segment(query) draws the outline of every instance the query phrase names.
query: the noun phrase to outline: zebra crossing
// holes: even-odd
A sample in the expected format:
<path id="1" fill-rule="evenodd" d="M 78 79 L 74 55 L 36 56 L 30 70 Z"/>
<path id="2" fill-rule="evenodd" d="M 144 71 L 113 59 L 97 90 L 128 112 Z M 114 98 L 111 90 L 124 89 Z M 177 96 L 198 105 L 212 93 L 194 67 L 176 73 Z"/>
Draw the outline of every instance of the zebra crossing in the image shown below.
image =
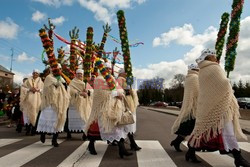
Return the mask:
<path id="1" fill-rule="evenodd" d="M 115 158 L 122 162 L 126 162 L 127 159 L 136 159 L 132 162 L 132 166 L 145 167 L 154 167 L 152 166 L 161 167 L 165 166 L 172 167 L 176 167 L 176 164 L 169 154 L 157 140 L 135 140 L 143 149 L 135 153 L 136 156 L 127 157 L 123 160 L 119 159 L 118 154 Z M 109 154 L 108 147 L 114 147 L 108 145 L 103 141 L 96 141 L 96 149 L 98 154 L 94 156 L 89 154 L 88 149 L 87 151 L 88 142 L 84 142 L 77 146 L 76 149 L 71 152 L 66 151 L 67 155 L 60 163 L 50 166 L 67 167 L 96 167 L 100 166 L 105 154 Z M 0 167 L 6 167 L 33 166 L 31 165 L 27 165 L 29 162 L 49 151 L 54 151 L 55 155 L 58 148 L 54 148 L 51 144 L 51 140 L 46 140 L 46 142 L 42 143 L 39 141 L 33 142 L 26 146 L 22 148 L 16 150 L 6 155 L 0 156 Z M 197 156 L 211 166 L 220 167 L 229 167 L 234 166 L 234 160 L 231 156 L 227 155 L 220 155 L 219 152 L 205 153 L 207 152 L 197 152 Z M 0 139 L 0 150 L 2 150 L 9 145 L 14 145 L 19 142 L 26 139 Z M 250 143 L 246 142 L 239 142 L 240 148 L 246 152 L 249 157 L 250 154 Z M 62 139 L 58 139 L 58 143 L 62 143 L 66 140 Z M 187 143 L 184 141 L 183 146 L 187 147 Z M 186 162 L 190 167 L 190 163 Z"/>

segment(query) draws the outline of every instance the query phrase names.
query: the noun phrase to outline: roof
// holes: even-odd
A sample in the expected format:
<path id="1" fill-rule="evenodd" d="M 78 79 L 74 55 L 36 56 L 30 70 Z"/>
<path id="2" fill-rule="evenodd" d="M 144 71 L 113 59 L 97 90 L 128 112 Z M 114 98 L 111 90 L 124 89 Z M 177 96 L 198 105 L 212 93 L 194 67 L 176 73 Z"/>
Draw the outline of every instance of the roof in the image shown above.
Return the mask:
<path id="1" fill-rule="evenodd" d="M 1 65 L 0 66 L 0 71 L 3 71 L 8 73 L 15 74 L 13 73 Z"/>

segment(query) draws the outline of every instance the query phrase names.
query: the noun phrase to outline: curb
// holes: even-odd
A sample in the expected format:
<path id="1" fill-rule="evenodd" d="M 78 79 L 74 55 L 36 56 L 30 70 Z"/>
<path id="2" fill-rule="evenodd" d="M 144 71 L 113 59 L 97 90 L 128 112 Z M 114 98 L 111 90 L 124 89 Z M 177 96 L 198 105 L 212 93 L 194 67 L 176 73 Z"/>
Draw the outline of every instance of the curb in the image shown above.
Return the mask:
<path id="1" fill-rule="evenodd" d="M 166 112 L 157 110 L 158 109 L 144 108 L 143 106 L 144 109 L 154 111 L 165 114 L 171 115 L 178 116 L 178 114 Z M 243 133 L 249 135 L 250 135 L 250 131 L 243 129 L 242 128 Z"/>

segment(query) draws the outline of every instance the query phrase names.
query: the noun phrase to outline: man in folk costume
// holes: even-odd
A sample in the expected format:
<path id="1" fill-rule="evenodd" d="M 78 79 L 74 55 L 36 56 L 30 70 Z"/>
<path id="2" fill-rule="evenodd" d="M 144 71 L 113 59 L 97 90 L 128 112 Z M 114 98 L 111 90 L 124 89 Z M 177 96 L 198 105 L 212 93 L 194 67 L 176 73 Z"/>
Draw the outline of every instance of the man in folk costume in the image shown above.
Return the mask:
<path id="1" fill-rule="evenodd" d="M 97 120 L 98 122 L 101 138 L 103 140 L 112 142 L 117 141 L 119 148 L 119 155 L 122 159 L 124 155 L 125 156 L 129 156 L 133 154 L 127 151 L 124 145 L 124 139 L 126 138 L 127 134 L 124 126 L 117 126 L 118 121 L 121 120 L 122 111 L 124 110 L 122 102 L 122 98 L 124 98 L 124 93 L 117 83 L 115 90 L 110 90 L 106 83 L 106 81 L 100 72 L 98 76 L 94 82 L 94 87 L 93 102 L 91 114 L 86 127 L 87 131 L 90 126 L 93 122 Z M 91 139 L 88 147 L 91 154 L 96 155 L 93 139 L 92 141 Z M 105 63 L 105 65 L 110 72 L 111 70 L 111 63 Z"/>
<path id="2" fill-rule="evenodd" d="M 125 128 L 128 133 L 128 137 L 130 141 L 130 144 L 131 150 L 137 151 L 141 149 L 136 143 L 134 139 L 134 134 L 136 131 L 136 109 L 139 104 L 137 93 L 135 90 L 131 89 L 129 89 L 127 85 L 126 80 L 127 75 L 123 67 L 119 71 L 119 75 L 117 79 L 117 81 L 118 83 L 125 92 L 124 105 L 132 112 L 135 123 L 127 125 L 126 124 L 126 128 Z"/>
<path id="3" fill-rule="evenodd" d="M 194 127 L 195 123 L 195 118 L 197 106 L 197 102 L 199 86 L 198 78 L 199 70 L 198 66 L 194 64 L 190 64 L 188 67 L 188 71 L 187 75 L 185 79 L 184 90 L 184 94 L 182 107 L 180 113 L 174 123 L 172 127 L 172 134 L 176 134 L 177 135 L 176 139 L 172 141 L 170 145 L 175 147 L 174 148 L 179 152 L 183 152 L 180 148 L 180 143 L 184 140 L 186 136 L 190 135 Z"/>
<path id="4" fill-rule="evenodd" d="M 194 149 L 201 150 L 214 151 L 218 150 L 222 153 L 232 153 L 235 160 L 234 162 L 236 166 L 240 166 L 249 167 L 250 165 L 241 155 L 240 149 L 236 138 L 248 139 L 243 133 L 239 123 L 239 116 L 240 118 L 239 108 L 238 104 L 233 92 L 232 87 L 224 72 L 217 62 L 216 56 L 215 52 L 207 49 L 202 51 L 201 55 L 196 61 L 200 69 L 199 74 L 199 93 L 198 100 L 196 117 L 196 121 L 194 129 L 188 141 L 189 149 L 186 155 L 186 160 L 193 159 L 195 156 Z"/>
<path id="5" fill-rule="evenodd" d="M 61 76 L 57 77 L 57 78 L 53 76 L 52 71 L 51 72 L 46 78 L 45 78 L 43 91 L 42 95 L 41 112 L 38 123 L 37 131 L 42 133 L 41 134 L 40 139 L 43 144 L 45 141 L 45 137 L 46 133 L 51 134 L 53 134 L 52 143 L 53 147 L 57 147 L 60 145 L 57 143 L 58 133 L 63 131 L 63 129 L 65 122 L 67 113 L 67 109 L 69 105 L 69 100 L 70 96 L 68 92 L 67 91 L 67 85 L 65 81 Z M 58 67 L 60 71 L 59 74 L 61 71 L 61 66 L 62 65 L 58 64 Z"/>
<path id="6" fill-rule="evenodd" d="M 83 81 L 83 72 L 85 72 L 81 69 L 76 70 L 76 77 L 71 81 L 69 85 L 70 89 L 70 94 L 71 96 L 69 109 L 68 114 L 68 126 L 69 132 L 67 133 L 74 132 L 83 132 L 82 140 L 86 140 L 86 136 L 84 130 L 85 130 L 85 126 L 90 114 L 92 105 L 92 100 L 91 95 L 93 94 L 93 90 L 91 86 L 87 83 L 87 85 L 85 88 L 85 84 Z"/>
<path id="7" fill-rule="evenodd" d="M 26 134 L 27 136 L 30 132 L 33 134 L 35 134 L 35 127 L 37 119 L 38 114 L 40 109 L 41 101 L 41 93 L 44 85 L 40 77 L 39 76 L 39 71 L 35 69 L 34 71 L 33 69 L 32 77 L 30 77 L 25 81 L 21 87 L 20 102 L 20 107 L 23 113 L 24 125 L 26 125 Z"/>

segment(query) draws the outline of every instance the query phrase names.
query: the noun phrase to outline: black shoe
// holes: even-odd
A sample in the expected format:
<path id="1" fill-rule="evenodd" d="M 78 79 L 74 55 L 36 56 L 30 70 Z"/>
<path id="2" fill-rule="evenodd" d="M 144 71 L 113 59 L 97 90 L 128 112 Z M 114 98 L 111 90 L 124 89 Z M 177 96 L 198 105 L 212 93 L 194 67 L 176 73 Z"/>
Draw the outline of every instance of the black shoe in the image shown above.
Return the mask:
<path id="1" fill-rule="evenodd" d="M 250 167 L 250 163 L 241 156 L 241 152 L 235 149 L 232 151 L 235 161 L 234 162 L 234 163 L 236 167 L 240 167 L 241 166 L 246 167 Z"/>
<path id="2" fill-rule="evenodd" d="M 200 161 L 196 158 L 195 151 L 194 149 L 190 149 L 189 147 L 189 149 L 185 156 L 186 161 L 192 160 L 191 161 L 191 162 L 196 163 L 201 163 L 201 161 Z"/>
<path id="3" fill-rule="evenodd" d="M 58 145 L 57 141 L 53 141 L 52 139 L 52 145 L 55 147 L 59 147 L 59 143 Z"/>
<path id="4" fill-rule="evenodd" d="M 123 157 L 124 156 L 130 156 L 134 154 L 132 153 L 127 151 L 124 145 L 124 139 L 120 139 L 119 143 L 118 141 L 119 151 L 119 155 L 122 159 Z"/>
<path id="5" fill-rule="evenodd" d="M 95 155 L 97 155 L 97 153 L 95 149 L 94 143 L 95 141 L 94 140 L 90 140 L 88 147 L 88 149 L 90 153 L 90 154 Z"/>
<path id="6" fill-rule="evenodd" d="M 140 150 L 142 148 L 140 147 L 136 144 L 136 143 L 134 139 L 133 133 L 131 134 L 132 133 L 128 133 L 128 135 L 130 142 L 130 146 L 131 150 L 136 151 Z"/>
<path id="7" fill-rule="evenodd" d="M 45 133 L 42 133 L 40 136 L 40 141 L 43 143 L 45 143 Z"/>
<path id="8" fill-rule="evenodd" d="M 184 138 L 178 135 L 177 138 L 170 143 L 170 146 L 174 146 L 175 150 L 178 152 L 182 152 L 181 148 L 180 150 L 180 146 L 181 142 L 185 139 Z"/>

